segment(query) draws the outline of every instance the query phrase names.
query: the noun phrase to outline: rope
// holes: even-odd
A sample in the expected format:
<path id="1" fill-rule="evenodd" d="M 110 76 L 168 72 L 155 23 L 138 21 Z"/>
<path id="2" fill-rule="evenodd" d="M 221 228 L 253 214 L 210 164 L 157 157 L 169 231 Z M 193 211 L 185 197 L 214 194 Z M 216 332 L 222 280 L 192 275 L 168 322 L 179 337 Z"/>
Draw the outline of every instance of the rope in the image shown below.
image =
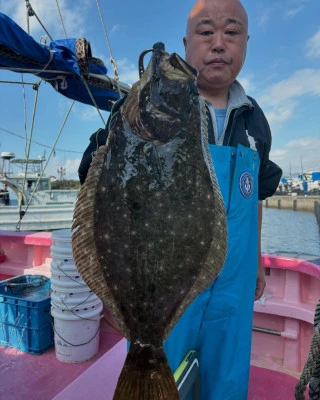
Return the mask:
<path id="1" fill-rule="evenodd" d="M 16 231 L 20 231 L 21 222 L 23 217 L 27 211 L 31 203 L 31 200 L 37 190 L 40 181 L 44 173 L 49 162 L 51 157 L 55 150 L 55 147 L 61 135 L 63 129 L 75 102 L 73 100 L 68 110 L 61 127 L 59 132 L 53 145 L 50 153 L 48 157 L 45 165 L 41 172 L 40 176 L 39 176 L 35 186 L 28 202 L 25 210 L 23 211 L 20 210 L 20 218 L 16 226 Z"/>
<path id="2" fill-rule="evenodd" d="M 45 27 L 40 20 L 29 2 L 29 0 L 24 0 L 26 1 L 26 5 L 28 16 L 35 16 L 37 20 L 46 33 L 52 42 L 53 40 L 53 39 Z M 28 30 L 29 28 L 29 22 L 28 24 Z"/>
<path id="3" fill-rule="evenodd" d="M 56 0 L 56 2 L 58 10 L 60 17 L 61 22 L 65 36 L 66 40 L 67 39 L 67 35 L 63 20 L 59 4 L 58 0 Z"/>
<path id="4" fill-rule="evenodd" d="M 8 130 L 1 127 L 0 126 L 0 130 L 14 136 L 22 139 L 25 140 L 25 136 L 24 138 L 23 136 Z M 59 148 L 55 148 L 55 151 L 60 151 L 66 153 L 83 154 L 83 150 L 82 152 L 73 150 L 63 149 Z M 40 146 L 43 147 L 50 149 L 53 147 L 34 140 L 31 141 L 31 142 Z"/>
<path id="5" fill-rule="evenodd" d="M 45 71 L 46 71 L 47 68 L 50 64 L 53 58 L 53 54 L 54 54 L 52 50 L 50 50 L 50 54 L 49 59 L 47 63 L 43 68 L 43 69 L 36 73 L 33 74 L 37 75 Z"/>
<path id="6" fill-rule="evenodd" d="M 295 391 L 295 400 L 306 400 L 304 395 L 306 388 L 309 382 L 309 400 L 320 400 L 320 300 L 319 300 L 316 308 L 315 315 L 314 324 L 315 328 L 311 344 L 310 352 L 299 381 L 296 386 Z"/>
<path id="7" fill-rule="evenodd" d="M 95 100 L 87 83 L 85 80 L 85 79 L 81 74 L 81 79 L 86 88 L 86 89 L 93 104 L 97 110 L 98 113 L 105 127 L 106 123 L 99 109 Z"/>
<path id="8" fill-rule="evenodd" d="M 99 2 L 99 0 L 96 0 L 98 10 L 101 22 L 104 32 L 106 40 L 110 55 L 110 61 L 113 68 L 115 77 L 115 81 L 120 97 L 122 97 L 122 95 L 120 87 L 118 81 L 119 83 L 119 75 L 115 59 L 113 57 L 111 47 L 108 36 L 105 24 L 103 18 Z"/>
<path id="9" fill-rule="evenodd" d="M 21 74 L 22 84 L 23 103 L 24 107 L 24 126 L 25 140 L 27 140 L 27 118 L 26 103 L 26 99 L 24 83 L 24 78 L 23 74 Z"/>
<path id="10" fill-rule="evenodd" d="M 24 103 L 24 128 L 26 144 L 25 145 L 25 156 L 27 160 L 29 159 L 31 144 L 31 143 L 33 132 L 34 121 L 37 103 L 38 95 L 38 90 L 36 90 L 36 95 L 35 95 L 33 112 L 32 121 L 32 126 L 30 134 L 30 140 L 28 140 L 27 128 L 26 103 L 26 99 L 25 95 L 24 84 L 22 84 L 23 97 Z M 23 216 L 24 216 L 24 212 L 22 210 L 22 201 L 19 201 L 19 209 L 20 221 Z M 23 187 L 25 186 L 28 164 L 26 164 L 26 167 L 24 173 L 23 185 L 21 186 Z M 22 76 L 22 82 L 23 80 L 23 74 Z M 20 224 L 18 229 L 20 230 Z M 22 194 L 23 196 L 23 191 Z"/>
<path id="11" fill-rule="evenodd" d="M 30 26 L 29 15 L 30 17 L 29 13 L 30 14 L 27 4 L 26 5 L 26 12 L 27 28 L 27 33 L 30 34 Z"/>

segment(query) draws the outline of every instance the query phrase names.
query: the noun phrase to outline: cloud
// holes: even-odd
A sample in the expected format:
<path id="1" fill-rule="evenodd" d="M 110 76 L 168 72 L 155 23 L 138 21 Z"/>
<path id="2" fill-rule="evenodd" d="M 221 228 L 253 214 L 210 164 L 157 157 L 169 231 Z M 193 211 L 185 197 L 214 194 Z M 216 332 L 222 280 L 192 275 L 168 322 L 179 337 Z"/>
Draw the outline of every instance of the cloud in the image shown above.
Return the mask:
<path id="1" fill-rule="evenodd" d="M 312 58 L 320 58 L 320 28 L 317 33 L 314 36 L 307 40 L 307 41 L 306 45 L 308 50 L 306 54 L 307 57 Z"/>
<path id="2" fill-rule="evenodd" d="M 272 21 L 275 14 L 283 15 L 286 18 L 293 18 L 304 10 L 306 5 L 313 0 L 289 0 L 285 1 L 283 0 L 268 7 L 263 6 L 260 10 L 260 15 L 257 22 L 260 27 L 265 27 L 271 19 Z"/>
<path id="3" fill-rule="evenodd" d="M 261 27 L 265 26 L 268 22 L 269 21 L 274 10 L 273 7 L 265 7 L 258 20 L 258 25 Z"/>
<path id="4" fill-rule="evenodd" d="M 117 25 L 114 25 L 111 27 L 110 34 L 114 34 L 115 33 L 121 29 L 121 26 L 119 24 L 115 24 Z"/>
<path id="5" fill-rule="evenodd" d="M 320 169 L 320 164 L 318 151 L 314 151 L 320 148 L 320 137 L 309 137 L 311 136 L 299 139 L 290 141 L 284 145 L 282 149 L 276 149 L 271 152 L 270 158 L 280 166 L 281 166 L 285 176 L 290 172 L 290 166 L 292 174 L 300 173 L 302 168 L 305 171 L 312 170 L 312 171 Z"/>
<path id="6" fill-rule="evenodd" d="M 302 11 L 305 7 L 306 6 L 302 5 L 301 6 L 291 9 L 286 10 L 285 12 L 285 16 L 290 18 L 294 17 Z"/>
<path id="7" fill-rule="evenodd" d="M 127 59 L 125 58 L 121 58 L 123 59 L 116 60 L 116 62 L 118 69 L 120 80 L 122 82 L 124 82 L 128 84 L 132 84 L 136 82 L 139 78 L 138 66 Z M 112 71 L 112 68 L 108 68 L 109 71 Z"/>
<path id="8" fill-rule="evenodd" d="M 66 172 L 65 179 L 78 179 L 78 169 L 80 164 L 81 158 L 67 159 L 66 160 L 58 156 L 51 158 L 47 167 L 46 172 L 45 172 L 47 176 L 54 176 L 58 177 L 60 175 L 57 171 L 58 168 L 63 167 L 65 168 Z"/>
<path id="9" fill-rule="evenodd" d="M 100 120 L 102 123 L 101 118 L 96 108 L 92 106 L 87 106 L 87 107 L 80 111 L 81 112 L 76 111 L 77 115 L 81 120 L 86 121 L 93 121 Z M 105 117 L 101 114 L 104 119 L 106 123 L 106 121 Z M 100 112 L 101 113 L 101 109 Z"/>
<path id="10" fill-rule="evenodd" d="M 59 5 L 64 24 L 68 37 L 79 37 L 83 36 L 85 32 L 87 11 L 90 9 L 90 0 L 79 0 L 76 2 L 72 2 L 69 0 L 60 0 Z M 32 8 L 50 35 L 55 39 L 59 39 L 64 38 L 64 34 L 56 2 L 54 1 L 32 0 Z M 24 1 L 18 0 L 10 0 L 10 2 L 1 2 L 1 11 L 6 14 L 11 18 L 27 32 L 26 6 Z M 37 20 L 35 16 L 29 17 L 30 29 L 30 34 L 37 40 L 42 35 L 47 35 Z"/>
<path id="11" fill-rule="evenodd" d="M 255 85 L 254 85 L 251 77 L 239 77 L 238 80 L 243 87 L 246 93 L 250 95 L 250 94 L 254 92 L 256 88 Z"/>
<path id="12" fill-rule="evenodd" d="M 271 125 L 280 125 L 292 117 L 295 112 L 301 98 L 306 95 L 320 96 L 320 69 L 304 69 L 295 72 L 292 76 L 286 79 L 272 85 L 265 90 L 259 98 L 259 101 L 264 110 Z"/>

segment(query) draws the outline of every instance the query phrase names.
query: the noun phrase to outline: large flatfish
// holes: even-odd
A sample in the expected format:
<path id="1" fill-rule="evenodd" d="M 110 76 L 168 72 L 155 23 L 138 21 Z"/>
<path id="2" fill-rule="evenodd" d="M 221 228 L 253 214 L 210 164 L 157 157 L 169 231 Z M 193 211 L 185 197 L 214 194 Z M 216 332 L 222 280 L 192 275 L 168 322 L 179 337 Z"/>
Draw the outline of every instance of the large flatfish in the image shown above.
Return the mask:
<path id="1" fill-rule="evenodd" d="M 86 283 L 102 300 L 114 315 L 123 333 L 131 344 L 113 399 L 134 400 L 179 399 L 175 383 L 163 349 L 163 342 L 188 305 L 201 292 L 216 278 L 224 263 L 227 245 L 227 234 L 225 210 L 208 147 L 207 119 L 204 100 L 199 96 L 196 83 L 197 72 L 175 53 L 169 55 L 161 42 L 153 46 L 149 64 L 139 81 L 134 84 L 119 113 L 105 146 L 101 146 L 93 158 L 86 180 L 81 189 L 74 213 L 73 253 L 78 270 Z"/>

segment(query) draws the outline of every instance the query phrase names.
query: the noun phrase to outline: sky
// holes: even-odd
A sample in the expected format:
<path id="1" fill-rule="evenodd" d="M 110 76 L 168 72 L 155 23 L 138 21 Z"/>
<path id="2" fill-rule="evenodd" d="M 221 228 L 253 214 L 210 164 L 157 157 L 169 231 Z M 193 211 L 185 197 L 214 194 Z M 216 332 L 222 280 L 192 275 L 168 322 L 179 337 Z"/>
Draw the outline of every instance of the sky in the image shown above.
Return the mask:
<path id="1" fill-rule="evenodd" d="M 320 0 L 243 0 L 249 19 L 249 40 L 246 62 L 238 78 L 248 94 L 256 99 L 264 111 L 272 130 L 273 142 L 270 158 L 282 168 L 285 176 L 308 171 L 320 171 Z M 121 82 L 133 84 L 138 78 L 138 58 L 141 52 L 159 41 L 165 43 L 166 51 L 184 56 L 183 38 L 187 16 L 195 0 L 164 0 L 157 2 L 146 0 L 123 0 L 119 1 L 99 0 L 101 11 L 110 43 L 112 55 L 116 62 Z M 36 94 L 31 85 L 10 84 L 0 82 L 1 94 L 0 119 L 0 152 L 14 152 L 17 158 L 23 158 L 26 150 L 25 134 L 32 134 L 30 157 L 37 157 L 45 152 L 47 159 L 72 101 L 55 92 L 50 84 L 42 82 L 35 101 Z M 66 172 L 65 179 L 77 179 L 77 171 L 82 154 L 89 142 L 89 138 L 108 118 L 108 112 L 102 112 L 100 117 L 96 108 L 76 102 L 70 113 L 47 168 L 47 175 L 59 176 L 57 169 L 64 166 Z M 68 37 L 79 38 L 85 37 L 91 44 L 93 56 L 102 59 L 108 68 L 108 76 L 115 77 L 110 61 L 110 54 L 97 6 L 96 0 L 57 0 Z M 32 7 L 47 30 L 54 39 L 63 39 L 64 35 L 56 0 L 29 0 Z M 0 11 L 7 15 L 27 31 L 25 0 L 0 0 Z M 47 34 L 33 16 L 30 20 L 30 33 L 36 41 Z M 21 81 L 21 74 L 0 69 L 0 81 Z M 37 82 L 37 77 L 26 73 L 23 77 L 24 82 Z"/>

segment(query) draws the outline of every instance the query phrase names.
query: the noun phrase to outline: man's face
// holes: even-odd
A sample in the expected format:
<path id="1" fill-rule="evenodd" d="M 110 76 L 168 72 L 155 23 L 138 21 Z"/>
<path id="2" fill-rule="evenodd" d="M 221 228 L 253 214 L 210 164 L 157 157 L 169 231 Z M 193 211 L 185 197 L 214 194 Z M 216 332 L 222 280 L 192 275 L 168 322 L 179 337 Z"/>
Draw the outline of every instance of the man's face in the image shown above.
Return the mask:
<path id="1" fill-rule="evenodd" d="M 234 0 L 200 0 L 193 9 L 190 16 L 187 32 L 188 36 L 184 38 L 184 42 L 186 53 L 186 61 L 199 70 L 198 82 L 199 90 L 203 89 L 207 90 L 211 89 L 227 89 L 236 78 L 242 67 L 245 60 L 248 36 L 248 27 L 246 15 L 240 3 Z"/>

